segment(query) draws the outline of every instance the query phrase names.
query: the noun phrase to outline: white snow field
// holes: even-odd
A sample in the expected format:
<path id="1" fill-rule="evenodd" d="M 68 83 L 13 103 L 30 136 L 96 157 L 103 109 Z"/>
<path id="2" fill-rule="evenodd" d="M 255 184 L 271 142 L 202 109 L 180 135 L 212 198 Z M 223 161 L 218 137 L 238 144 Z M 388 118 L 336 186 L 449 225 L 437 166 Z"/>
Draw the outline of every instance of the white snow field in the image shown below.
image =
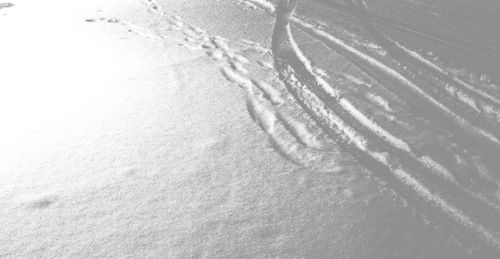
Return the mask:
<path id="1" fill-rule="evenodd" d="M 327 9 L 316 10 L 319 1 L 302 0 L 298 14 L 288 17 L 276 9 L 277 0 L 99 0 L 71 1 L 60 0 L 0 0 L 0 258 L 450 258 L 487 257 L 498 252 L 500 199 L 497 176 L 475 148 L 459 149 L 470 143 L 459 140 L 464 136 L 495 151 L 500 114 L 495 86 L 486 78 L 480 87 L 458 75 L 450 73 L 455 68 L 394 41 L 409 57 L 341 26 L 342 22 L 330 22 Z M 427 91 L 425 81 L 407 71 L 412 70 L 447 86 L 442 92 Z M 452 146 L 437 154 L 428 150 L 431 145 Z M 450 129 L 450 133 L 434 130 L 434 124 Z M 347 9 L 345 0 L 329 2 Z M 413 110 L 421 104 L 430 110 Z M 451 161 L 441 153 L 448 153 L 456 160 Z M 464 171 L 473 167 L 474 175 Z"/>

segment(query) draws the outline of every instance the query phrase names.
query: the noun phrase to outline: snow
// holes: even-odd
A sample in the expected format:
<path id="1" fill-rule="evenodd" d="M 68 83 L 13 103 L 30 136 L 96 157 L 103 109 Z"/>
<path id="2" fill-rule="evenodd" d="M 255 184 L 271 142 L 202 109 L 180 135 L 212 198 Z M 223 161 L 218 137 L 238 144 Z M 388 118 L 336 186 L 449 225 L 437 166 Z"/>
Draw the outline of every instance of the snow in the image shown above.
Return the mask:
<path id="1" fill-rule="evenodd" d="M 399 194 L 388 192 L 385 184 L 338 147 L 297 103 L 302 102 L 317 114 L 319 120 L 347 141 L 394 170 L 397 176 L 434 206 L 441 208 L 488 239 L 492 239 L 489 229 L 473 222 L 459 209 L 450 205 L 410 173 L 391 165 L 392 155 L 374 148 L 372 141 L 330 109 L 326 103 L 291 73 L 289 80 L 298 98 L 292 96 L 275 70 L 270 49 L 271 31 L 275 17 L 259 10 L 275 11 L 274 3 L 262 0 L 223 1 L 219 0 L 97 0 L 75 1 L 53 0 L 12 0 L 0 6 L 0 144 L 0 258 L 88 258 L 93 257 L 132 258 L 337 257 L 370 258 L 417 251 L 432 254 L 450 248 L 433 229 L 427 228 Z M 315 66 L 305 51 L 301 57 L 322 88 L 369 129 L 404 152 L 410 152 L 410 145 L 381 125 L 330 83 L 337 76 Z M 412 84 L 406 78 L 339 39 L 294 17 L 295 22 L 340 45 L 404 84 Z M 424 155 L 419 160 L 441 177 L 453 181 L 454 175 L 431 158 Z M 398 102 L 373 95 L 371 100 L 398 117 Z M 379 85 L 366 82 L 356 75 L 344 74 L 345 80 L 374 89 Z M 298 35 L 296 51 L 314 39 Z"/>
<path id="2" fill-rule="evenodd" d="M 74 2 L 50 0 L 46 1 L 14 1 L 15 7 L 5 9 L 6 15 L 0 18 L 2 37 L 0 45 L 4 52 L 0 61 L 1 82 L 0 175 L 0 257 L 60 257 L 197 257 L 271 255 L 284 254 L 288 245 L 300 240 L 295 230 L 309 231 L 304 222 L 327 204 L 349 204 L 349 198 L 323 188 L 307 192 L 312 182 L 330 182 L 332 186 L 346 186 L 353 177 L 329 178 L 343 169 L 340 162 L 324 171 L 312 173 L 310 169 L 295 165 L 274 150 L 267 136 L 249 116 L 245 104 L 245 92 L 227 80 L 220 71 L 218 54 L 214 61 L 203 49 L 188 49 L 169 37 L 161 37 L 148 28 L 150 14 L 140 1 L 88 1 Z M 325 211 L 323 217 L 333 222 L 342 219 L 350 221 L 349 213 L 337 213 Z M 283 101 L 268 85 L 260 84 L 274 101 Z M 249 60 L 245 57 L 234 56 L 241 66 Z M 294 198 L 297 193 L 307 193 L 302 197 Z M 222 44 L 221 38 L 215 38 L 216 44 Z M 221 45 L 225 55 L 230 51 Z M 111 22 L 100 17 L 113 17 Z M 291 149 L 287 141 L 284 149 Z M 285 215 L 303 215 L 291 218 Z M 303 127 L 300 134 L 307 134 Z"/>

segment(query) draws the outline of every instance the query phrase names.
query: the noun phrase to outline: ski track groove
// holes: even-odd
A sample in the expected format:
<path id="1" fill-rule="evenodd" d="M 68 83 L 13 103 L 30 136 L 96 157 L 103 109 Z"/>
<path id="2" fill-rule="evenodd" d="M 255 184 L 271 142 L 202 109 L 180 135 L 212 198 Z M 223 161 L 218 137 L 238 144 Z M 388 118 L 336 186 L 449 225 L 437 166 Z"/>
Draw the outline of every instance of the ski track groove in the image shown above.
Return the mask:
<path id="1" fill-rule="evenodd" d="M 348 59 L 377 80 L 381 82 L 381 84 L 397 94 L 407 101 L 418 110 L 422 110 L 421 114 L 425 117 L 432 115 L 440 117 L 438 121 L 445 120 L 448 130 L 452 131 L 460 137 L 456 138 L 461 141 L 468 140 L 472 137 L 474 141 L 470 141 L 465 144 L 472 144 L 480 150 L 485 146 L 494 152 L 500 152 L 500 134 L 495 127 L 489 127 L 489 130 L 493 130 L 496 134 L 494 134 L 485 129 L 478 127 L 449 107 L 440 102 L 435 96 L 431 95 L 399 72 L 376 59 L 350 46 L 341 40 L 330 34 L 313 26 L 299 18 L 294 16 L 290 19 L 297 27 Z M 266 0 L 247 0 L 252 2 L 268 12 L 274 13 L 275 7 L 271 3 Z M 401 89 L 400 85 L 405 86 L 405 89 Z M 479 121 L 472 118 L 475 123 Z M 437 118 L 429 118 L 433 121 Z"/>
<path id="2" fill-rule="evenodd" d="M 367 123 L 365 118 L 358 113 L 353 112 L 353 106 L 345 105 L 346 101 L 334 97 L 334 101 L 344 102 L 343 110 L 335 107 L 335 103 L 325 99 L 324 95 L 330 92 L 319 85 L 323 84 L 320 79 L 314 76 L 310 63 L 293 41 L 289 25 L 290 20 L 308 29 L 308 25 L 300 24 L 301 21 L 293 17 L 286 18 L 286 20 L 278 14 L 275 30 L 273 34 L 273 53 L 275 57 L 275 65 L 281 78 L 291 93 L 309 114 L 330 133 L 331 137 L 348 150 L 356 157 L 368 164 L 379 164 L 367 168 L 378 171 L 379 175 L 385 171 L 392 172 L 392 177 L 396 177 L 398 180 L 381 177 L 397 185 L 402 184 L 416 192 L 417 196 L 427 202 L 433 204 L 434 208 L 439 208 L 441 212 L 464 229 L 471 231 L 486 244 L 476 243 L 477 246 L 488 245 L 490 249 L 499 250 L 500 244 L 498 240 L 491 231 L 498 232 L 498 221 L 489 217 L 498 215 L 498 211 L 487 203 L 459 187 L 451 180 L 449 172 L 429 157 L 417 158 L 411 152 L 410 148 L 402 148 L 407 154 L 395 153 L 393 148 L 401 148 L 397 143 L 385 136 L 387 143 L 379 142 L 379 146 L 388 148 L 389 152 L 372 150 L 368 142 L 374 140 L 373 135 L 384 136 L 379 129 Z M 442 181 L 438 178 L 425 179 L 426 177 L 415 178 L 411 171 L 419 171 L 423 169 L 429 169 L 443 175 Z M 404 163 L 389 162 L 391 155 L 401 158 Z M 397 78 L 403 82 L 413 84 L 405 78 L 396 74 Z M 404 191 L 400 194 L 406 197 L 412 194 Z M 327 109 L 332 109 L 337 115 L 330 114 Z M 451 199 L 456 204 L 452 205 L 447 199 Z M 365 126 L 368 130 L 361 128 L 359 124 Z M 466 210 L 469 215 L 465 214 L 462 209 Z M 488 228 L 484 228 L 483 224 L 487 224 Z M 463 209 L 456 208 L 457 204 Z M 438 188 L 431 188 L 434 184 Z M 371 60 L 366 56 L 362 56 L 366 59 Z M 356 132 L 361 129 L 361 134 Z M 316 99 L 315 103 L 311 101 Z M 378 168 L 383 171 L 376 170 Z"/>
<path id="3" fill-rule="evenodd" d="M 416 103 L 420 108 L 428 109 L 432 108 L 431 112 L 438 112 L 440 116 L 452 124 L 460 127 L 465 136 L 471 136 L 479 140 L 482 144 L 493 145 L 496 150 L 500 150 L 500 141 L 498 137 L 487 131 L 474 125 L 429 94 L 400 73 L 377 60 L 349 46 L 340 40 L 325 32 L 314 28 L 310 25 L 301 21 L 297 18 L 292 18 L 296 25 L 303 30 L 324 43 L 328 46 L 334 49 L 358 65 L 366 68 L 368 66 L 370 70 L 376 70 L 377 77 L 383 76 L 389 79 L 389 83 L 384 83 L 387 79 L 382 81 L 382 85 L 387 87 L 395 84 L 401 86 L 405 86 L 405 89 L 395 86 L 390 87 L 391 90 L 411 102 Z M 419 100 L 416 102 L 416 97 Z"/>
<path id="4" fill-rule="evenodd" d="M 467 53 L 468 57 L 477 59 L 481 62 L 487 62 L 493 65 L 500 66 L 500 53 L 490 48 L 480 46 L 454 37 L 443 35 L 438 35 L 429 31 L 424 31 L 408 24 L 389 19 L 380 15 L 370 13 L 368 18 L 372 19 L 379 25 L 384 26 L 401 31 L 429 39 L 433 41 L 454 49 L 459 53 Z M 354 15 L 358 15 L 358 10 L 352 7 L 347 5 L 325 0 L 310 0 L 316 2 L 322 5 L 330 8 L 348 12 Z M 258 1 L 256 0 L 247 0 L 250 1 Z"/>
<path id="5" fill-rule="evenodd" d="M 444 223 L 461 226 L 459 230 L 448 230 L 461 237 L 471 235 L 478 238 L 470 241 L 473 249 L 498 252 L 500 248 L 498 237 L 494 233 L 500 232 L 500 220 L 497 207 L 487 199 L 465 190 L 458 185 L 449 170 L 435 161 L 432 157 L 415 155 L 409 144 L 390 133 L 360 111 L 350 101 L 343 97 L 323 79 L 296 45 L 291 47 L 296 59 L 288 63 L 279 52 L 281 46 L 274 48 L 275 40 L 273 35 L 273 55 L 279 76 L 288 92 L 310 117 L 331 138 L 351 154 L 362 164 L 384 180 L 405 199 L 409 200 L 420 212 L 433 219 L 436 224 Z M 248 59 L 230 48 L 227 40 L 221 37 L 208 37 L 203 30 L 190 26 L 190 32 L 183 31 L 195 41 L 201 41 L 200 48 L 206 48 L 206 53 L 218 62 L 227 61 L 229 65 L 220 66 L 222 75 L 245 90 L 247 107 L 250 116 L 269 137 L 271 144 L 276 151 L 299 166 L 310 166 L 322 160 L 322 153 L 316 150 L 324 147 L 315 135 L 308 130 L 306 125 L 275 109 L 284 104 L 279 92 L 270 85 L 248 76 L 249 72 L 243 65 L 249 63 Z M 317 29 L 296 17 L 291 17 L 291 21 L 297 26 L 320 41 L 337 45 L 333 49 L 346 56 L 350 60 L 360 60 L 372 66 L 379 72 L 412 89 L 412 93 L 420 96 L 438 108 L 459 125 L 467 129 L 467 133 L 481 137 L 496 144 L 500 143 L 494 136 L 483 130 L 475 127 L 425 92 L 403 75 L 375 59 L 347 45 L 342 41 L 323 31 Z M 272 13 L 276 10 L 273 4 L 265 0 L 243 0 L 242 2 L 252 2 L 250 6 L 258 7 Z M 163 16 L 167 14 L 152 0 L 144 0 L 151 12 Z M 171 22 L 175 29 L 179 30 L 187 26 L 179 17 L 172 17 Z M 288 24 L 287 27 L 288 40 L 294 44 Z M 440 214 L 445 214 L 450 221 L 444 220 Z M 215 51 L 219 53 L 216 57 L 212 56 Z M 300 65 L 292 65 L 296 60 Z M 432 174 L 424 174 L 428 170 Z M 345 51 L 338 51 L 339 47 Z"/>
<path id="6" fill-rule="evenodd" d="M 467 121 L 454 113 L 446 107 L 445 107 L 434 98 L 430 98 L 432 103 L 436 104 L 439 108 L 443 109 L 447 112 L 454 118 L 456 123 L 463 126 L 468 130 L 477 135 L 482 136 L 495 140 L 496 138 L 488 132 L 481 129 L 476 129 Z M 351 107 L 351 113 L 356 113 L 359 119 L 364 125 L 369 127 L 374 132 L 393 143 L 393 144 L 399 142 L 401 147 L 402 142 L 397 139 L 377 125 L 370 120 L 362 116 L 362 113 L 358 112 Z M 361 53 L 362 57 L 374 62 L 377 65 L 381 65 L 383 69 L 389 70 L 389 72 L 395 76 L 399 80 L 417 90 L 417 92 L 421 94 L 425 97 L 429 97 L 427 94 L 420 91 L 419 87 L 415 85 L 411 82 L 405 77 L 401 75 L 397 72 L 373 59 Z M 309 61 L 304 61 L 305 67 L 310 70 L 310 65 Z M 264 6 L 266 10 L 270 12 L 275 9 L 268 6 Z M 299 24 L 301 21 L 296 18 L 290 18 L 297 23 L 298 20 Z M 341 42 L 339 42 L 345 47 L 350 47 L 345 44 Z M 305 59 L 302 53 L 299 53 L 302 59 Z M 349 102 L 343 101 L 344 106 Z M 309 25 L 305 25 L 306 27 L 310 27 Z M 256 2 L 262 2 L 261 0 Z M 348 106 L 343 108 L 349 108 Z M 368 125 L 370 123 L 373 125 Z M 402 144 L 403 146 L 406 144 Z M 401 149 L 405 150 L 404 148 Z M 425 164 L 429 165 L 428 163 Z"/>
<path id="7" fill-rule="evenodd" d="M 365 116 L 344 98 L 335 98 L 324 89 L 330 88 L 318 78 L 309 79 L 305 78 L 304 74 L 309 74 L 309 78 L 314 76 L 311 70 L 309 61 L 305 60 L 305 55 L 300 52 L 295 44 L 291 44 L 297 54 L 298 61 L 304 68 L 298 68 L 297 74 L 299 78 L 302 76 L 301 80 L 311 84 L 316 84 L 312 91 L 316 95 L 331 109 L 346 123 L 353 126 L 353 129 L 360 132 L 360 134 L 366 136 L 374 146 L 378 146 L 388 150 L 397 157 L 404 161 L 405 166 L 410 168 L 414 171 L 426 171 L 439 172 L 443 175 L 442 171 L 443 167 L 436 168 L 432 167 L 438 162 L 429 163 L 429 158 L 423 163 L 411 150 L 407 143 L 393 136 Z M 419 180 L 425 181 L 430 185 L 436 181 L 441 188 L 435 188 L 435 191 L 442 189 L 452 193 L 452 195 L 446 195 L 458 202 L 463 202 L 462 206 L 471 207 L 470 211 L 475 212 L 474 207 L 479 206 L 480 211 L 488 210 L 488 215 L 497 214 L 495 208 L 483 207 L 477 203 L 483 203 L 483 201 L 458 187 L 454 182 L 450 184 L 437 178 L 431 178 L 426 180 L 422 175 Z M 480 214 L 476 216 L 488 220 Z M 450 179 L 445 177 L 443 179 Z M 382 139 L 383 141 L 377 140 Z"/>
<path id="8" fill-rule="evenodd" d="M 491 130 L 498 137 L 500 133 L 497 129 L 498 127 L 498 121 L 494 124 L 481 116 L 485 105 L 491 107 L 495 105 L 497 109 L 500 101 L 496 98 L 456 78 L 449 76 L 441 69 L 431 62 L 422 57 L 417 53 L 406 48 L 395 41 L 387 37 L 376 28 L 373 21 L 370 20 L 368 11 L 364 1 L 356 1 L 359 11 L 358 18 L 365 26 L 372 37 L 391 54 L 392 57 L 411 69 L 416 72 L 416 76 L 421 79 L 420 86 L 424 92 L 438 100 L 442 100 L 441 102 L 451 110 L 461 111 L 460 116 L 466 118 L 474 125 L 481 125 L 481 127 Z M 456 99 L 469 107 L 464 110 L 455 102 L 453 102 L 447 98 L 445 93 L 450 93 L 450 89 Z M 432 87 L 437 80 L 437 84 L 445 84 L 445 87 Z M 432 90 L 437 90 L 437 93 L 432 94 Z M 470 109 L 475 110 L 472 114 Z"/>
<path id="9" fill-rule="evenodd" d="M 387 183 L 405 199 L 409 201 L 421 212 L 426 210 L 418 207 L 425 207 L 434 210 L 434 206 L 439 206 L 446 203 L 439 198 L 434 196 L 427 188 L 421 186 L 419 182 L 413 179 L 409 174 L 402 170 L 398 171 L 398 179 L 394 177 L 394 166 L 390 165 L 386 160 L 386 154 L 381 152 L 370 152 L 367 147 L 366 140 L 334 114 L 329 113 L 319 100 L 311 101 L 316 96 L 303 88 L 295 88 L 297 84 L 297 80 L 292 73 L 284 73 L 280 75 L 286 86 L 290 92 L 304 109 L 325 131 L 330 137 L 338 143 L 340 147 L 347 151 L 363 165 L 376 173 L 376 175 Z M 494 243 L 495 249 L 498 246 L 493 239 L 492 234 L 484 230 L 484 226 L 473 227 L 474 235 L 478 234 L 489 243 Z M 452 218 L 459 218 L 461 222 L 466 222 L 468 226 L 476 226 L 467 217 L 461 213 L 451 215 Z M 411 179 L 413 185 L 411 188 L 399 179 Z M 435 221 L 437 226 L 443 220 L 440 216 L 433 220 Z M 447 213 L 455 210 L 451 210 L 447 207 L 443 210 Z M 427 201 L 432 201 L 434 204 L 428 206 Z M 482 243 L 478 243 L 477 246 L 482 247 Z M 422 190 L 424 190 L 425 195 L 422 195 Z M 431 200 L 427 196 L 432 198 Z"/>

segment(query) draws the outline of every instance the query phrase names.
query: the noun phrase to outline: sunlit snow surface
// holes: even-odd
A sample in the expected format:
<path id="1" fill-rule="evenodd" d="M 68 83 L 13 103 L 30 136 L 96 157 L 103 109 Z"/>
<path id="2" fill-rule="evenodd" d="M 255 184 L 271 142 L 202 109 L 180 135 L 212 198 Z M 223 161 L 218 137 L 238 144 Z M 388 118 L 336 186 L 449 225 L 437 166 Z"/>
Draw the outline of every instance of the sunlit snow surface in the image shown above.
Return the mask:
<path id="1" fill-rule="evenodd" d="M 95 257 L 228 258 L 241 257 L 326 258 L 434 258 L 487 257 L 498 250 L 498 177 L 492 169 L 495 155 L 486 156 L 458 137 L 471 135 L 471 143 L 486 143 L 493 151 L 500 121 L 499 98 L 494 65 L 487 68 L 442 50 L 439 44 L 452 44 L 442 31 L 421 31 L 384 21 L 403 17 L 406 9 L 396 4 L 397 15 L 370 16 L 396 40 L 397 51 L 371 39 L 344 1 L 302 1 L 292 21 L 291 33 L 282 43 L 274 11 L 278 1 L 256 0 L 151 1 L 147 0 L 62 1 L 13 0 L 0 6 L 0 225 L 0 257 L 15 258 Z M 476 48 L 465 54 L 479 56 L 492 49 L 495 38 L 465 29 L 449 32 L 460 37 L 477 36 L 471 46 L 484 43 L 485 49 Z M 404 1 L 420 12 L 431 10 L 453 16 L 444 2 L 434 5 L 425 1 Z M 495 23 L 483 6 L 499 6 L 483 0 L 480 5 L 456 16 L 484 12 L 484 23 Z M 378 12 L 391 4 L 382 2 L 368 6 Z M 471 47 L 458 40 L 449 49 Z M 430 82 L 440 90 L 424 88 Z M 449 27 L 437 16 L 436 24 Z M 418 110 L 422 103 L 431 110 Z M 486 62 L 498 62 L 493 55 Z M 368 156 L 379 165 L 369 164 Z"/>

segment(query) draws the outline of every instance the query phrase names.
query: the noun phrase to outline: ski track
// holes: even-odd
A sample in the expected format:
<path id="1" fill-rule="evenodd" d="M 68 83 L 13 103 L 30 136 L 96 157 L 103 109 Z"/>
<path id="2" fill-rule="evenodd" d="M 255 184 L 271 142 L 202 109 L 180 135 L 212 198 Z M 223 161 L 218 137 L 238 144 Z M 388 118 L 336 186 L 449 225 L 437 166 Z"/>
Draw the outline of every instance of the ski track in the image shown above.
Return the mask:
<path id="1" fill-rule="evenodd" d="M 431 158 L 427 157 L 425 161 L 417 159 L 415 154 L 413 154 L 407 143 L 397 138 L 376 124 L 373 120 L 369 119 L 362 113 L 355 108 L 349 101 L 344 98 L 336 98 L 336 92 L 327 89 L 331 89 L 331 87 L 325 85 L 327 84 L 320 78 L 315 78 L 308 81 L 317 81 L 315 82 L 325 92 L 334 98 L 336 102 L 340 103 L 341 107 L 342 108 L 331 106 L 335 104 L 329 104 L 330 107 L 348 121 L 349 125 L 354 123 L 356 129 L 361 130 L 360 125 L 368 129 L 369 130 L 363 129 L 362 134 L 374 135 L 385 140 L 388 144 L 394 148 L 407 153 L 403 158 L 407 160 L 407 163 L 413 164 L 412 166 L 422 170 L 422 165 L 433 172 L 439 172 L 442 177 L 443 175 L 443 167 L 439 165 L 434 161 L 430 164 Z M 304 68 L 305 71 L 300 71 L 299 74 L 309 74 L 309 77 L 316 77 L 311 70 L 310 63 L 306 58 L 304 54 L 300 52 L 297 46 L 291 40 L 291 48 L 293 48 L 299 61 Z M 455 185 L 449 186 L 449 185 L 445 187 L 452 190 Z M 414 162 L 421 162 L 421 165 L 414 165 Z M 316 93 L 319 95 L 324 95 L 324 93 Z M 384 146 L 384 143 L 377 143 L 380 145 Z M 458 191 L 457 195 L 461 195 L 460 191 Z M 443 177 L 446 179 L 451 179 L 448 177 Z M 473 197 L 477 198 L 474 194 Z M 484 201 L 480 198 L 479 200 Z"/>
<path id="2" fill-rule="evenodd" d="M 281 73 L 285 84 L 303 107 L 325 130 L 337 143 L 348 151 L 363 164 L 369 168 L 379 173 L 378 176 L 387 182 L 406 199 L 419 203 L 418 199 L 423 199 L 430 203 L 431 210 L 435 207 L 439 208 L 449 217 L 462 226 L 470 228 L 483 239 L 497 247 L 495 239 L 491 233 L 482 226 L 474 223 L 465 215 L 459 210 L 450 205 L 438 196 L 435 195 L 407 172 L 389 163 L 388 153 L 376 151 L 369 149 L 366 138 L 358 133 L 335 114 L 328 110 L 323 102 L 303 84 L 301 84 L 299 79 L 295 76 L 293 72 L 287 71 Z M 392 172 L 392 175 L 388 175 L 384 172 Z M 416 193 L 418 197 L 414 197 L 413 193 Z M 410 187 L 412 192 L 407 191 Z M 397 176 L 397 180 L 393 179 Z"/>
<path id="3" fill-rule="evenodd" d="M 431 210 L 438 208 L 445 216 L 462 228 L 469 231 L 478 238 L 478 243 L 474 243 L 473 247 L 487 246 L 497 252 L 500 248 L 498 237 L 494 233 L 498 232 L 498 220 L 489 216 L 498 217 L 498 209 L 494 204 L 474 193 L 459 187 L 450 171 L 428 156 L 416 156 L 407 143 L 389 133 L 354 107 L 352 103 L 342 97 L 315 74 L 308 59 L 295 44 L 287 21 L 286 27 L 280 29 L 279 24 L 284 22 L 278 13 L 273 40 L 273 52 L 278 73 L 291 93 L 304 108 L 339 144 L 349 151 L 362 162 L 364 161 L 368 168 L 378 172 L 379 176 L 393 185 L 394 189 L 404 189 L 399 193 L 408 199 L 415 195 L 426 202 Z M 317 29 L 293 15 L 289 19 L 302 30 L 322 41 L 332 43 L 351 54 L 411 89 L 413 94 L 422 97 L 454 120 L 458 125 L 466 128 L 469 132 L 493 142 L 498 142 L 494 136 L 482 129 L 477 129 L 467 121 L 424 91 L 400 73 L 323 31 Z M 247 0 L 272 13 L 276 10 L 269 2 L 262 0 Z M 424 168 L 440 178 L 425 176 L 417 174 Z M 389 171 L 392 175 L 388 176 L 381 171 Z M 413 193 L 404 190 L 411 189 Z M 382 143 L 376 139 L 383 139 Z"/>
<path id="4" fill-rule="evenodd" d="M 436 75 L 438 77 L 442 78 L 442 80 L 449 82 L 455 85 L 456 87 L 475 95 L 476 95 L 476 98 L 480 98 L 486 101 L 490 102 L 498 107 L 500 104 L 500 99 L 497 98 L 486 92 L 481 90 L 462 80 L 456 77 L 448 75 L 446 71 L 423 56 L 415 51 L 409 49 L 397 42 L 394 43 L 398 46 L 410 56 L 414 58 L 417 61 L 423 66 L 424 66 L 429 70 L 433 71 Z"/>
<path id="5" fill-rule="evenodd" d="M 302 29 L 337 50 L 341 49 L 341 51 L 352 59 L 357 59 L 374 69 L 397 84 L 406 87 L 403 89 L 399 88 L 392 88 L 392 90 L 400 94 L 401 91 L 410 91 L 403 94 L 409 94 L 413 97 L 419 99 L 420 105 L 424 105 L 428 108 L 432 108 L 434 112 L 438 112 L 441 116 L 457 126 L 468 135 L 478 139 L 483 143 L 494 144 L 496 149 L 500 150 L 500 141 L 498 137 L 484 129 L 477 127 L 448 107 L 446 106 L 433 96 L 423 90 L 418 86 L 400 73 L 392 68 L 373 58 L 346 44 L 339 39 L 323 31 L 319 30 L 297 18 L 293 18 L 293 21 Z"/>
<path id="6" fill-rule="evenodd" d="M 500 103 L 498 99 L 454 77 L 450 76 L 437 66 L 417 53 L 406 48 L 397 42 L 387 37 L 377 29 L 372 20 L 370 20 L 366 4 L 362 1 L 357 3 L 359 11 L 358 18 L 365 26 L 370 34 L 380 45 L 385 47 L 393 58 L 412 70 L 417 77 L 421 79 L 419 83 L 419 87 L 430 96 L 442 102 L 450 110 L 456 111 L 461 117 L 466 118 L 473 124 L 490 130 L 498 137 L 500 133 L 495 130 L 498 126 L 498 120 L 490 121 L 485 118 L 483 112 L 486 107 L 497 107 Z M 448 98 L 446 98 L 446 92 L 457 100 L 470 108 L 462 107 Z M 439 87 L 432 87 L 434 85 Z M 407 77 L 409 78 L 407 71 Z"/>
<path id="7" fill-rule="evenodd" d="M 381 137 L 389 141 L 393 146 L 397 147 L 402 150 L 409 151 L 408 145 L 399 139 L 393 136 L 388 132 L 380 127 L 372 120 L 367 118 L 352 105 L 349 104 L 349 101 L 345 100 L 338 100 L 344 107 L 344 109 L 350 112 L 350 114 L 357 118 L 363 125 L 371 129 L 372 132 L 374 132 Z M 400 80 L 409 84 L 413 85 L 413 87 L 417 88 L 419 87 L 415 86 L 405 78 L 394 71 L 396 75 Z M 302 61 L 308 69 L 310 66 L 310 61 Z M 352 80 L 360 85 L 361 83 L 359 80 Z M 304 55 L 300 53 L 299 56 L 302 60 Z M 272 8 L 266 8 L 270 11 L 275 10 Z M 431 169 L 434 171 L 443 171 L 439 170 Z M 428 166 L 431 164 L 427 163 L 425 164 Z"/>
<path id="8" fill-rule="evenodd" d="M 416 154 L 411 144 L 390 132 L 356 107 L 357 103 L 342 95 L 337 89 L 325 80 L 331 75 L 312 65 L 308 58 L 298 47 L 292 37 L 289 25 L 280 32 L 287 35 L 286 39 L 275 39 L 273 34 L 273 54 L 275 65 L 263 58 L 270 50 L 248 40 L 232 43 L 220 36 L 210 36 L 202 29 L 187 24 L 180 17 L 169 15 L 152 0 L 143 0 L 149 12 L 162 22 L 165 28 L 143 28 L 125 21 L 116 20 L 133 33 L 152 40 L 172 41 L 188 48 L 201 50 L 219 66 L 221 74 L 230 82 L 239 86 L 244 90 L 248 114 L 267 135 L 271 145 L 279 154 L 299 166 L 312 167 L 322 162 L 326 158 L 325 145 L 320 136 L 323 132 L 395 190 L 404 200 L 408 200 L 424 215 L 434 221 L 435 225 L 448 224 L 459 227 L 460 231 L 449 230 L 449 234 L 467 241 L 470 249 L 480 252 L 484 249 L 496 253 L 500 250 L 500 242 L 497 234 L 500 230 L 500 209 L 496 201 L 461 186 L 452 172 L 429 155 Z M 500 143 L 496 135 L 472 124 L 455 111 L 442 103 L 434 96 L 423 90 L 408 77 L 375 58 L 351 46 L 323 30 L 319 29 L 299 18 L 292 16 L 289 20 L 297 27 L 349 59 L 355 64 L 361 64 L 390 79 L 394 84 L 406 87 L 408 95 L 422 101 L 470 136 L 497 147 Z M 444 70 L 417 53 L 398 45 L 411 57 L 441 80 L 446 80 L 455 97 L 475 108 L 479 112 L 487 111 L 495 113 L 499 102 L 497 98 L 447 74 Z M 268 0 L 239 0 L 235 4 L 252 9 L 261 9 L 274 14 L 277 8 Z M 394 112 L 389 101 L 373 93 L 367 93 L 365 97 L 388 113 Z M 277 72 L 283 86 L 278 86 L 254 75 L 255 69 L 265 70 L 271 73 Z M 291 114 L 286 107 L 291 105 L 284 95 L 291 95 L 295 101 L 310 118 L 305 119 Z M 341 74 L 340 77 L 354 84 L 371 88 L 372 84 L 349 74 Z M 242 54 L 243 49 L 250 49 L 259 53 L 261 58 L 256 60 Z M 284 57 L 280 52 L 284 46 L 292 50 L 294 58 Z M 479 176 L 491 181 L 490 173 L 484 169 Z M 162 30 L 179 33 L 168 37 Z"/>
<path id="9" fill-rule="evenodd" d="M 439 35 L 430 31 L 420 29 L 408 24 L 387 18 L 376 14 L 368 13 L 366 18 L 372 19 L 377 25 L 383 26 L 400 31 L 421 37 L 455 50 L 457 53 L 461 53 L 467 55 L 467 57 L 475 59 L 482 63 L 486 62 L 487 64 L 499 66 L 500 64 L 500 53 L 491 48 L 480 46 L 456 37 L 452 37 L 447 35 Z M 356 15 L 359 14 L 359 10 L 354 7 L 343 4 L 340 4 L 334 1 L 322 0 L 310 0 L 333 9 L 339 10 Z M 252 2 L 255 0 L 248 0 Z"/>
<path id="10" fill-rule="evenodd" d="M 473 143 L 481 149 L 484 145 L 496 151 L 500 151 L 500 144 L 499 133 L 497 127 L 490 127 L 487 129 L 477 126 L 462 115 L 444 104 L 435 96 L 424 90 L 410 79 L 393 68 L 347 44 L 340 39 L 320 29 L 316 28 L 302 19 L 294 16 L 290 19 L 297 27 L 347 58 L 356 64 L 361 66 L 363 70 L 373 70 L 377 77 L 384 76 L 382 84 L 414 105 L 419 109 L 427 110 L 421 114 L 428 116 L 440 116 L 439 121 L 443 120 L 450 125 L 448 129 L 454 131 L 458 131 L 459 136 L 458 140 L 471 139 L 475 139 Z M 267 0 L 246 0 L 253 2 L 263 9 L 273 14 L 275 9 L 271 3 L 263 4 Z M 405 86 L 404 89 L 399 86 Z M 488 107 L 490 111 L 493 108 Z M 478 122 L 476 119 L 472 121 Z M 494 133 L 490 132 L 492 129 Z"/>

